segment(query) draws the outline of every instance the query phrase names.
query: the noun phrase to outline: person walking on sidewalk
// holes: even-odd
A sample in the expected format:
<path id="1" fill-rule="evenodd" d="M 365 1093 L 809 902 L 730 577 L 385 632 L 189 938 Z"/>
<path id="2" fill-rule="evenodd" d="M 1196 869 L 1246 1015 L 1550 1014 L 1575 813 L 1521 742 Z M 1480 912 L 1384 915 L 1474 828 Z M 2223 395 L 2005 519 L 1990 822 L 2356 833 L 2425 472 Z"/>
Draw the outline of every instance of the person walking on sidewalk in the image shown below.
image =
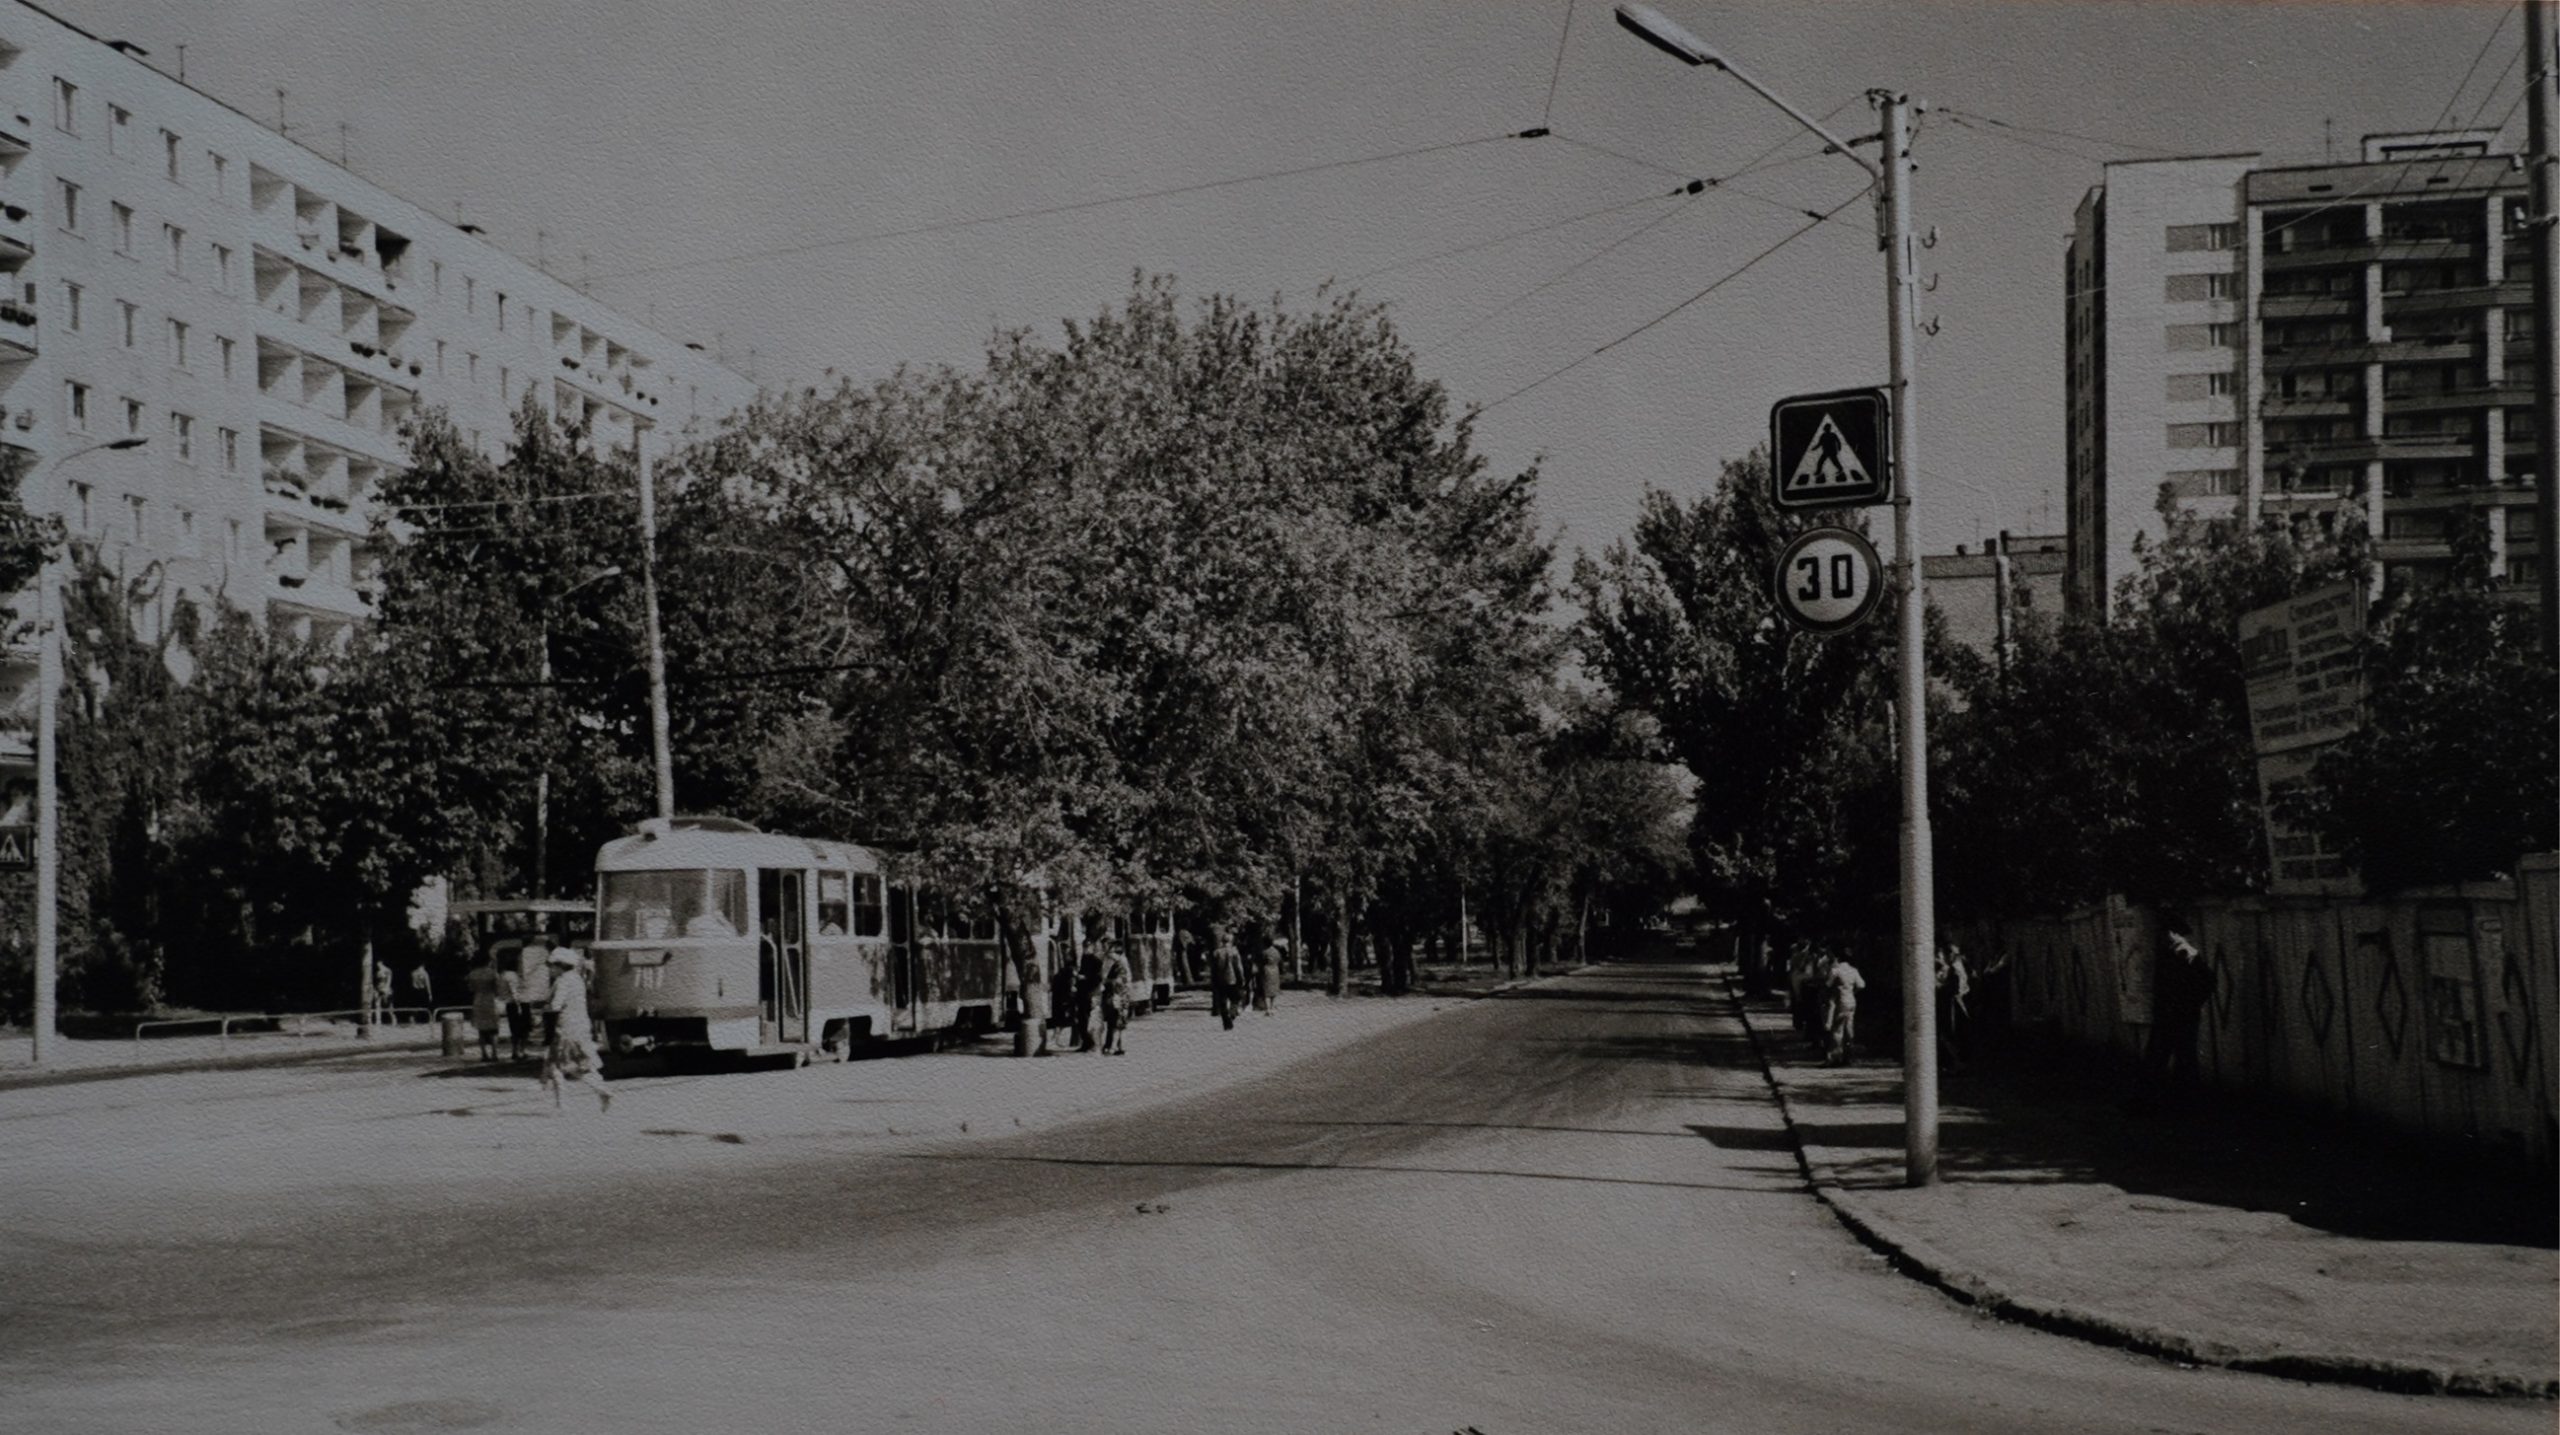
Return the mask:
<path id="1" fill-rule="evenodd" d="M 1049 1043 L 1051 1008 L 1049 988 L 1044 976 L 1041 960 L 1036 952 L 1021 966 L 1020 986 L 1022 1031 L 1014 1051 L 1017 1056 L 1047 1057 L 1053 1055 Z"/>
<path id="2" fill-rule="evenodd" d="M 1826 977 L 1826 1063 L 1834 1065 L 1852 1065 L 1856 1058 L 1855 1023 L 1859 992 L 1867 983 L 1853 963 L 1844 956 L 1835 958 Z"/>
<path id="3" fill-rule="evenodd" d="M 1116 943 L 1102 963 L 1100 999 L 1103 1028 L 1103 1054 L 1126 1054 L 1125 1033 L 1133 1014 L 1132 972 L 1123 944 Z"/>
<path id="4" fill-rule="evenodd" d="M 600 1112 L 609 1110 L 612 1097 L 601 1072 L 587 1000 L 587 989 L 576 950 L 555 946 L 547 956 L 552 980 L 546 1009 L 553 1020 L 546 1027 L 552 1034 L 545 1057 L 541 1079 L 560 1109 L 562 1083 L 569 1081 L 582 1082 L 597 1094 Z"/>
<path id="5" fill-rule="evenodd" d="M 1209 959 L 1209 978 L 1213 1007 L 1225 1030 L 1232 1030 L 1241 1006 L 1246 977 L 1243 957 L 1230 935 L 1220 931 L 1214 951 Z"/>
<path id="6" fill-rule="evenodd" d="M 2144 1052 L 2144 1064 L 2150 1101 L 2184 1101 L 2201 1084 L 2197 1046 L 2204 1011 L 2212 996 L 2213 978 L 2186 919 L 2178 913 L 2164 915 L 2160 941 L 2156 949 L 2153 988 L 2153 1021 Z"/>
<path id="7" fill-rule="evenodd" d="M 387 964 L 377 959 L 372 962 L 371 978 L 367 994 L 370 1009 L 369 1018 L 376 1025 L 396 1023 L 395 991 L 392 971 Z"/>
<path id="8" fill-rule="evenodd" d="M 1972 978 L 1960 946 L 1951 941 L 1940 945 L 1935 964 L 1937 1031 L 1941 1055 L 1948 1072 L 1960 1072 L 1965 1069 L 1969 1050 L 1969 1002 Z"/>
<path id="9" fill-rule="evenodd" d="M 1283 956 L 1276 938 L 1266 944 L 1260 954 L 1255 973 L 1253 1002 L 1255 1009 L 1266 1015 L 1274 1014 L 1281 980 Z"/>
<path id="10" fill-rule="evenodd" d="M 1079 955 L 1074 975 L 1074 1004 L 1070 1014 L 1073 1030 L 1072 1050 L 1080 1051 L 1098 1050 L 1092 1027 L 1103 982 L 1103 965 L 1100 952 L 1100 942 L 1085 944 Z"/>
<path id="11" fill-rule="evenodd" d="M 470 970 L 466 977 L 466 985 L 471 995 L 471 1017 L 480 1045 L 482 1062 L 496 1061 L 496 1045 L 502 1010 L 499 993 L 502 977 L 493 955 Z"/>

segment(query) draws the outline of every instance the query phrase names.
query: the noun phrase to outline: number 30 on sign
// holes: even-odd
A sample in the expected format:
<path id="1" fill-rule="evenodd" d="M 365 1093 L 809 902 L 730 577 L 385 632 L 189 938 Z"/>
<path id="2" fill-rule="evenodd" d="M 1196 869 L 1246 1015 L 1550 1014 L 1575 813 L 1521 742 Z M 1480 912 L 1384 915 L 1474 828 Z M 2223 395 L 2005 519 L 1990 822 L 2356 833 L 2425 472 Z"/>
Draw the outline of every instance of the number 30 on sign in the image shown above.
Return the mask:
<path id="1" fill-rule="evenodd" d="M 1795 627 L 1818 635 L 1842 632 L 1866 620 L 1876 608 L 1883 592 L 1881 563 L 1873 546 L 1856 531 L 1835 527 L 1820 527 L 1797 534 L 1783 549 L 1773 571 L 1773 588 L 1780 613 Z"/>

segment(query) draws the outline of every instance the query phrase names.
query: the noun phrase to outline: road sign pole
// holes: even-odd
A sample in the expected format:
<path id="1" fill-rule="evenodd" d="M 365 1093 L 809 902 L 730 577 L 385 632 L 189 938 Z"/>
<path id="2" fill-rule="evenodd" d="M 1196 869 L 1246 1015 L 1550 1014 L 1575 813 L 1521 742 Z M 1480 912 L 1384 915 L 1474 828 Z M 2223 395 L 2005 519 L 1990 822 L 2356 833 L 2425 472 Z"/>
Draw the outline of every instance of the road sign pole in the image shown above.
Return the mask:
<path id="1" fill-rule="evenodd" d="M 1900 861 L 1906 1186 L 1928 1186 L 1936 1181 L 1939 1118 L 1936 1058 L 1933 843 L 1928 808 L 1924 592 L 1916 524 L 1917 455 L 1916 392 L 1913 380 L 1915 255 L 1910 212 L 1909 101 L 1903 95 L 1878 91 L 1884 146 L 1881 201 L 1887 210 L 1891 416 L 1896 483 L 1893 509 L 1900 592 L 1900 659 L 1896 718 L 1902 794 Z"/>

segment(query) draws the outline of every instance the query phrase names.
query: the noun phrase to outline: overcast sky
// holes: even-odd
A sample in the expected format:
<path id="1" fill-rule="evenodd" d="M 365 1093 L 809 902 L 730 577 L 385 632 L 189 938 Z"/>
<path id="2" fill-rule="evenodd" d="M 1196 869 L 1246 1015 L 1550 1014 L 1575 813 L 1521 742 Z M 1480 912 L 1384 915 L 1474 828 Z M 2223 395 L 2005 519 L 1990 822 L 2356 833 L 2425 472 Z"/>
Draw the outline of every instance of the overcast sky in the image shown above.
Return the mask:
<path id="1" fill-rule="evenodd" d="M 575 282 L 584 251 L 596 295 L 681 337 L 717 344 L 767 385 L 883 375 L 901 362 L 972 362 L 993 326 L 1055 327 L 1116 301 L 1136 270 L 1173 274 L 1185 289 L 1303 303 L 1330 276 L 1382 301 L 1459 403 L 1486 403 L 1482 445 L 1506 469 L 1544 457 L 1544 510 L 1571 548 L 1620 536 L 1644 484 L 1692 495 L 1764 435 L 1768 403 L 1789 393 L 1882 380 L 1883 269 L 1867 204 L 1855 204 L 1699 302 L 1575 370 L 1506 397 L 1657 316 L 1861 188 L 1863 174 L 1836 156 L 1782 164 L 1690 201 L 1638 201 L 1813 144 L 1736 81 L 1680 65 L 1616 28 L 1605 0 L 1076 0 L 1076 4 L 618 0 L 51 0 L 75 24 L 142 45 L 198 87 L 269 119 L 281 84 L 293 133 L 334 157 L 341 123 L 357 171 L 531 259 L 544 229 L 551 270 Z M 1915 214 L 1940 234 L 1926 308 L 1943 326 L 1920 350 L 1923 538 L 1933 552 L 2001 528 L 2061 531 L 2062 252 L 2073 206 L 2111 156 L 2253 150 L 2290 163 L 2353 153 L 2360 133 L 2479 118 L 2521 135 L 2521 21 L 2512 7 L 2459 3 L 1657 2 L 1775 90 L 1853 135 L 1875 128 L 1864 91 L 1889 85 L 1943 108 L 1921 131 Z M 1544 122 L 1559 138 L 1491 141 L 1368 164 L 926 234 L 862 236 L 1499 136 Z M 1543 233 L 1427 262 L 1408 262 L 1544 224 Z"/>

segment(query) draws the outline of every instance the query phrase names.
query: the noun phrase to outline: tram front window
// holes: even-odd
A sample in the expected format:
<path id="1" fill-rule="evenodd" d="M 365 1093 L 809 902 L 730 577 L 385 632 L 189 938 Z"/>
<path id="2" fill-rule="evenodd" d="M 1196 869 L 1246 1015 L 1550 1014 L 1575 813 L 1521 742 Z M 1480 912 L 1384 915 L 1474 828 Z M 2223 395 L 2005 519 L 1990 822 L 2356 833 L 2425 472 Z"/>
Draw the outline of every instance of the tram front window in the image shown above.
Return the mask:
<path id="1" fill-rule="evenodd" d="M 746 872 L 734 869 L 605 873 L 602 880 L 602 940 L 653 940 L 677 937 L 735 937 L 744 932 L 747 920 Z"/>

